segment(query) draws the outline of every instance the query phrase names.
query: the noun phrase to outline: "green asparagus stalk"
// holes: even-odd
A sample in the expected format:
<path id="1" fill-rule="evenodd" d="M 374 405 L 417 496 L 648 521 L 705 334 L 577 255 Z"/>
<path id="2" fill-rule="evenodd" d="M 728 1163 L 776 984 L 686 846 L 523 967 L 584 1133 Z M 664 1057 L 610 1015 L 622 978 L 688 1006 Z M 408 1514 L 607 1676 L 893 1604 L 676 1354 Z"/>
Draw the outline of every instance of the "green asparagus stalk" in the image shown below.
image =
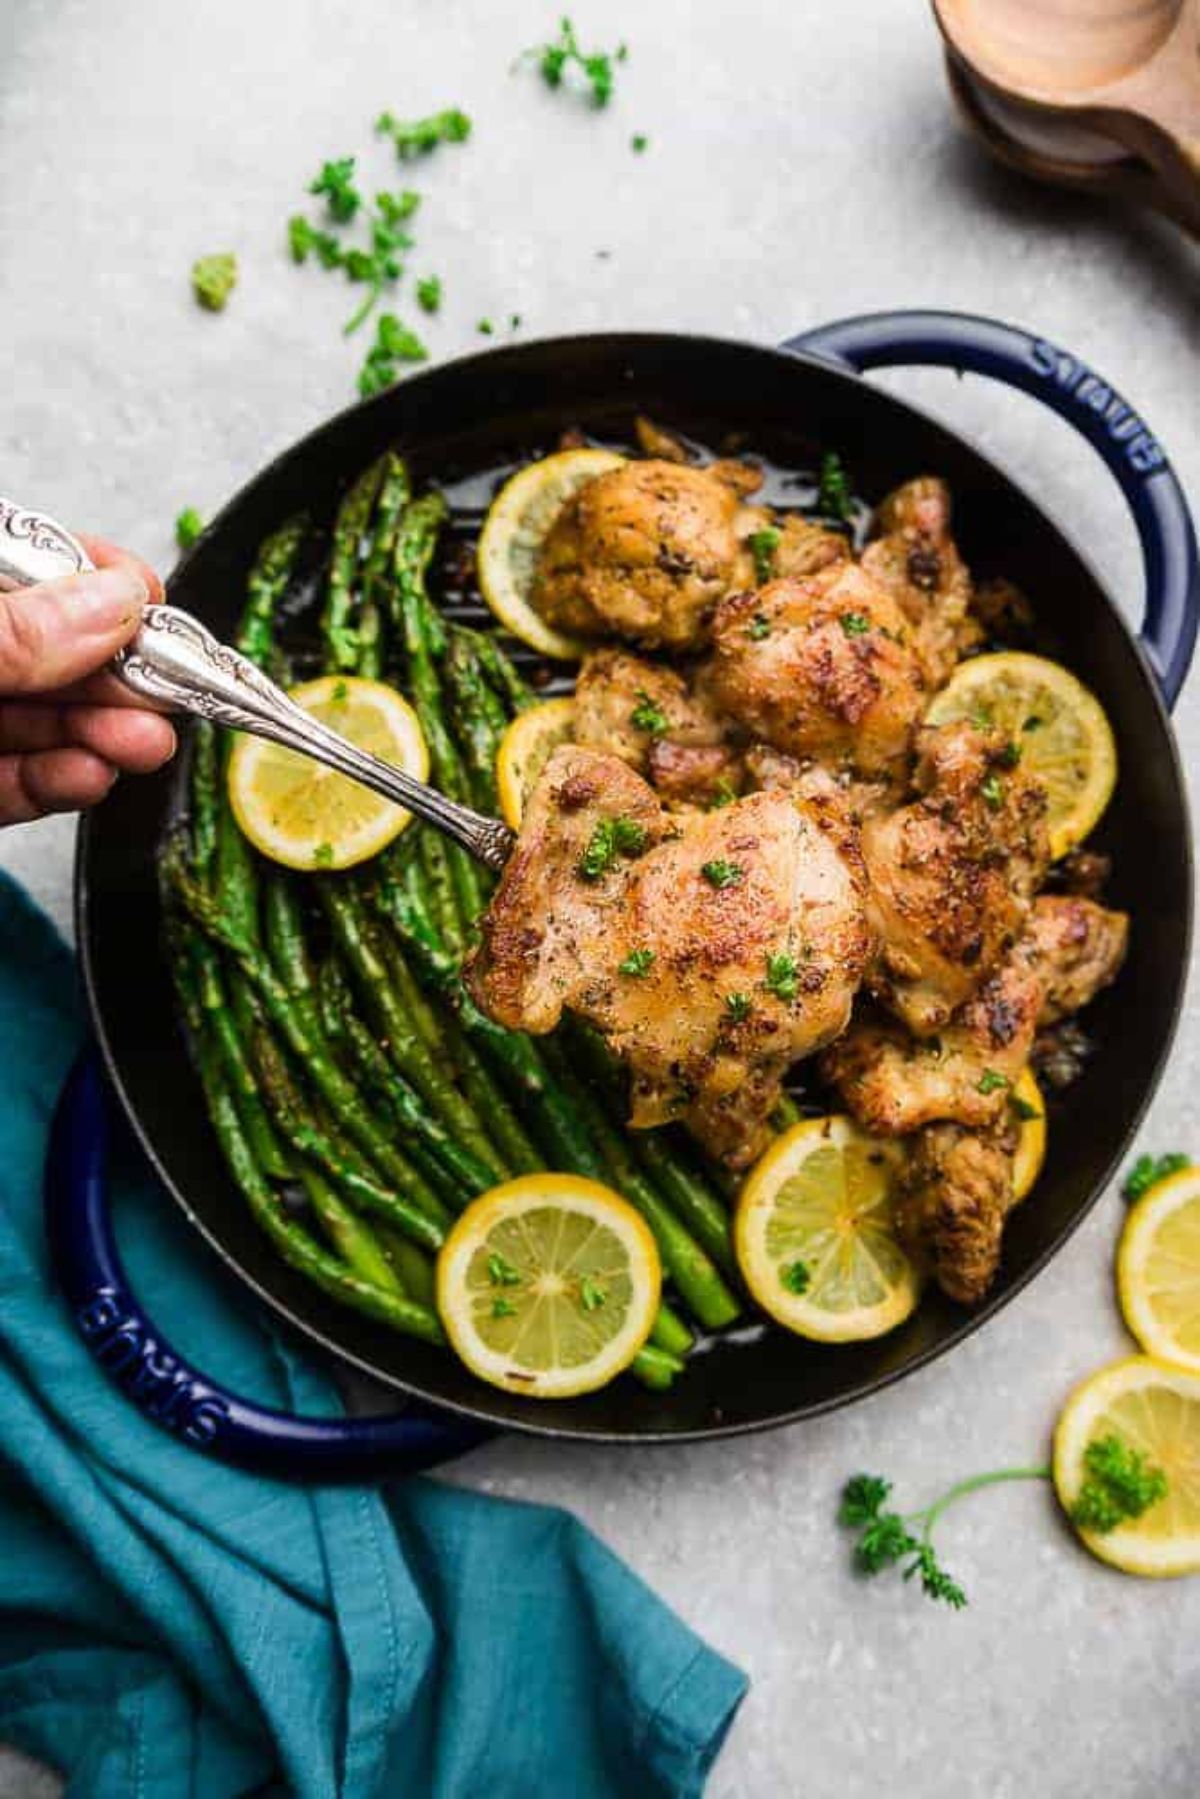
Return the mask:
<path id="1" fill-rule="evenodd" d="M 321 628 L 326 646 L 326 663 L 331 672 L 347 673 L 355 671 L 358 666 L 360 644 L 355 624 L 355 591 L 358 584 L 362 543 L 384 472 L 384 464 L 377 461 L 352 486 L 341 503 L 334 526 L 331 556 Z"/>
<path id="2" fill-rule="evenodd" d="M 500 700 L 487 684 L 468 634 L 452 627 L 443 668 L 454 732 L 462 748 L 470 779 L 473 802 L 481 810 L 494 814 L 498 809 L 495 769 L 496 748 L 505 728 L 505 714 Z"/>
<path id="3" fill-rule="evenodd" d="M 175 948 L 175 954 L 190 954 L 194 965 L 200 1002 L 224 1070 L 224 1077 L 233 1095 L 250 1147 L 260 1167 L 269 1178 L 280 1181 L 288 1179 L 292 1171 L 263 1101 L 236 1017 L 226 996 L 219 956 L 207 940 L 196 936 L 188 945 Z"/>
<path id="4" fill-rule="evenodd" d="M 246 601 L 234 646 L 257 666 L 274 671 L 277 658 L 275 623 L 278 610 L 293 574 L 306 529 L 306 521 L 300 516 L 289 521 L 264 541 L 247 580 Z"/>
<path id="5" fill-rule="evenodd" d="M 342 1201 L 329 1183 L 312 1165 L 302 1161 L 297 1173 L 307 1195 L 311 1209 L 333 1248 L 352 1271 L 377 1287 L 398 1293 L 404 1293 L 404 1283 L 373 1232 L 355 1212 Z"/>
<path id="6" fill-rule="evenodd" d="M 195 726 L 193 757 L 191 773 L 190 817 L 193 867 L 197 878 L 205 883 L 209 882 L 216 854 L 217 824 L 220 800 L 220 775 L 216 729 L 208 720 L 199 720 Z"/>
<path id="7" fill-rule="evenodd" d="M 386 1226 L 379 1226 L 377 1232 L 385 1253 L 405 1292 L 413 1299 L 424 1305 L 434 1307 L 436 1302 L 436 1283 L 433 1263 L 427 1254 L 406 1238 L 388 1230 Z"/>
<path id="8" fill-rule="evenodd" d="M 520 674 L 513 662 L 490 632 L 471 632 L 471 637 L 483 671 L 493 689 L 514 714 L 524 710 L 537 701 L 537 695 Z"/>

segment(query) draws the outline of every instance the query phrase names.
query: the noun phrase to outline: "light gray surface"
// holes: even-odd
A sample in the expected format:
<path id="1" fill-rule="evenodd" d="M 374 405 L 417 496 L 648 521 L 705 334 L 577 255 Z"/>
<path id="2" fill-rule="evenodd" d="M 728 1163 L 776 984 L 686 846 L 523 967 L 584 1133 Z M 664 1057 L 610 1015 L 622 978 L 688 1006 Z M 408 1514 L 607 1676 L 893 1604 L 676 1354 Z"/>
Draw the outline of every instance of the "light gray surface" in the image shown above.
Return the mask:
<path id="1" fill-rule="evenodd" d="M 271 454 L 349 399 L 360 349 L 339 339 L 347 293 L 330 277 L 289 267 L 280 248 L 283 223 L 321 157 L 361 151 L 382 185 L 397 172 L 369 125 L 384 104 L 406 115 L 460 103 L 476 117 L 476 138 L 410 173 L 427 196 L 413 269 L 444 274 L 447 312 L 427 333 L 438 357 L 477 347 L 476 320 L 521 312 L 526 335 L 617 326 L 697 328 L 769 341 L 840 313 L 917 303 L 957 307 L 1027 322 L 1093 361 L 1143 409 L 1200 498 L 1195 396 L 1200 256 L 1163 226 L 1054 199 L 988 171 L 961 139 L 943 90 L 933 27 L 913 0 L 597 3 L 575 9 L 582 36 L 632 45 L 613 108 L 600 117 L 508 65 L 553 23 L 554 3 L 226 0 L 169 9 L 146 0 L 7 0 L 12 52 L 0 58 L 0 368 L 0 488 L 170 562 L 169 522 L 187 502 L 209 512 Z M 1200 1762 L 1200 1583 L 1137 1584 L 1101 1568 L 1071 1545 L 1044 1490 L 1013 1488 L 972 1502 L 945 1529 L 945 1554 L 972 1594 L 971 1610 L 952 1617 L 891 1580 L 867 1590 L 852 1581 L 832 1517 L 838 1483 L 861 1466 L 888 1471 L 915 1503 L 963 1472 L 1038 1455 L 1069 1384 L 1126 1345 L 1108 1293 L 1119 1200 L 1112 1194 L 1030 1292 L 952 1358 L 853 1413 L 727 1447 L 627 1454 L 505 1440 L 463 1465 L 461 1478 L 490 1491 L 561 1502 L 582 1515 L 754 1681 L 709 1790 L 721 1799 L 765 1799 L 802 1790 L 820 1799 L 1096 1794 L 1115 1799 L 1195 1793 Z M 1059 423 L 989 387 L 932 376 L 902 383 L 982 439 L 1075 528 L 1135 612 L 1141 589 L 1131 531 L 1105 475 Z M 1200 1151 L 1200 1024 L 1193 1001 L 1143 1140 Z M 72 825 L 62 820 L 4 834 L 0 857 L 66 923 Z M 242 255 L 242 284 L 224 318 L 197 313 L 185 277 L 194 255 L 231 246 Z M 25 1763 L 0 1756 L 0 1795 L 43 1793 Z M 1193 688 L 1177 713 L 1186 756 L 1200 748 L 1200 711 Z M 628 150 L 633 131 L 652 139 L 642 158 Z"/>

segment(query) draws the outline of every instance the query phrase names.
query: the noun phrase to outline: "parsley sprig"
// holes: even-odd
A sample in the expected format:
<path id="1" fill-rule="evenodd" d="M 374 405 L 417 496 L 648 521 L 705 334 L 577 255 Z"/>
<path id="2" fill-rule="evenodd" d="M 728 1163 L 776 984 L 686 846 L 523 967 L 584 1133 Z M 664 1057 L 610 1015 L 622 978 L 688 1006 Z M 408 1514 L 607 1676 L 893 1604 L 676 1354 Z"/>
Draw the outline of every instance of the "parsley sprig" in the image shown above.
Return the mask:
<path id="1" fill-rule="evenodd" d="M 636 856 L 645 848 L 646 830 L 634 820 L 624 816 L 600 819 L 595 826 L 584 852 L 576 866 L 577 872 L 581 878 L 591 881 L 597 880 L 612 869 L 620 855 Z"/>
<path id="2" fill-rule="evenodd" d="M 560 20 L 558 38 L 525 53 L 526 58 L 536 59 L 539 71 L 547 86 L 554 89 L 573 84 L 583 91 L 590 91 L 592 103 L 598 108 L 606 107 L 611 97 L 615 80 L 615 65 L 627 60 L 628 50 L 624 42 L 611 52 L 583 52 L 570 17 L 564 16 Z"/>
<path id="3" fill-rule="evenodd" d="M 646 689 L 640 687 L 637 691 L 637 702 L 630 715 L 630 721 L 637 730 L 642 731 L 656 738 L 665 734 L 670 729 L 670 722 L 666 714 Z"/>
<path id="4" fill-rule="evenodd" d="M 1136 1519 L 1167 1494 L 1168 1482 L 1163 1470 L 1150 1464 L 1144 1453 L 1125 1443 L 1113 1433 L 1089 1443 L 1084 1453 L 1085 1480 L 1070 1513 L 1072 1521 L 1081 1529 L 1105 1535 L 1127 1519 Z"/>
<path id="5" fill-rule="evenodd" d="M 1159 1156 L 1147 1153 L 1139 1156 L 1127 1173 L 1122 1185 L 1122 1195 L 1130 1204 L 1134 1203 L 1160 1181 L 1181 1170 L 1190 1166 L 1190 1157 L 1180 1152 L 1170 1152 Z"/>
<path id="6" fill-rule="evenodd" d="M 384 312 L 378 317 L 375 338 L 367 354 L 358 377 L 359 395 L 366 398 L 392 385 L 397 377 L 400 365 L 428 360 L 428 352 L 422 340 L 392 312 Z"/>
<path id="7" fill-rule="evenodd" d="M 376 120 L 376 131 L 391 138 L 399 158 L 404 161 L 428 154 L 440 144 L 465 142 L 471 135 L 472 125 L 470 118 L 460 109 L 450 108 L 417 120 L 403 122 L 389 111 L 382 112 Z"/>

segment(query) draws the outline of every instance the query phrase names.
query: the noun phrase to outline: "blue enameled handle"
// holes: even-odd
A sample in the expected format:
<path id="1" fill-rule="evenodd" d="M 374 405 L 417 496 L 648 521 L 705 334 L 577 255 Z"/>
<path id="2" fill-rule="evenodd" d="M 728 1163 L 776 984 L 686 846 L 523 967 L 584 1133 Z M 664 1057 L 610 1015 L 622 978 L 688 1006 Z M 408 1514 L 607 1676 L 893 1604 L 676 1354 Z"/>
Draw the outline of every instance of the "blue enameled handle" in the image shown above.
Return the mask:
<path id="1" fill-rule="evenodd" d="M 227 1463 L 263 1474 L 312 1481 L 375 1481 L 427 1469 L 476 1445 L 491 1433 L 467 1422 L 412 1407 L 401 1413 L 353 1418 L 300 1418 L 237 1397 L 193 1368 L 149 1319 L 131 1289 L 112 1233 L 106 1172 L 107 1100 L 95 1051 L 83 1055 L 66 1082 L 53 1125 L 45 1179 L 45 1206 L 52 1269 L 77 1327 L 97 1363 L 145 1417 L 187 1443 Z"/>
<path id="2" fill-rule="evenodd" d="M 1190 665 L 1200 616 L 1200 567 L 1195 529 L 1185 495 L 1162 449 L 1140 417 L 1110 384 L 1069 352 L 1019 328 L 985 318 L 938 311 L 905 311 L 867 315 L 838 321 L 791 338 L 781 347 L 827 360 L 858 372 L 882 366 L 935 365 L 987 375 L 1027 392 L 1061 415 L 1094 446 L 1112 471 L 1132 512 L 1144 556 L 1146 593 L 1140 640 L 1169 707 L 1174 703 Z"/>

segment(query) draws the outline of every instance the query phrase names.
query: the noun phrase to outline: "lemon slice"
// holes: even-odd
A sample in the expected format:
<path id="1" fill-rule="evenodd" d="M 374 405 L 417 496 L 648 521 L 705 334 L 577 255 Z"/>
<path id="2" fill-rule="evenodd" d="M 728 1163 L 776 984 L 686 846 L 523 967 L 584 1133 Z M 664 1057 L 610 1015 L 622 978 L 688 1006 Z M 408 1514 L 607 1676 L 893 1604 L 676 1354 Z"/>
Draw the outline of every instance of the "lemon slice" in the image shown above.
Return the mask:
<path id="1" fill-rule="evenodd" d="M 476 1199 L 459 1218 L 438 1255 L 437 1302 L 441 1320 L 456 1352 L 471 1371 L 492 1385 L 537 1399 L 563 1398 L 593 1391 L 607 1384 L 632 1362 L 649 1335 L 660 1300 L 661 1270 L 656 1244 L 642 1218 L 623 1198 L 597 1182 L 559 1173 L 538 1173 L 504 1183 Z"/>
<path id="2" fill-rule="evenodd" d="M 1100 1558 L 1129 1573 L 1158 1576 L 1176 1575 L 1200 1570 L 1200 1375 L 1139 1356 L 1112 1363 L 1085 1381 L 1070 1397 L 1056 1427 L 1052 1473 L 1060 1501 L 1069 1513 L 1077 1501 L 1086 1477 L 1084 1456 L 1090 1443 L 1114 1436 L 1167 1475 L 1167 1492 L 1138 1518 L 1122 1522 L 1109 1532 L 1080 1531 L 1081 1540 Z"/>
<path id="3" fill-rule="evenodd" d="M 800 1123 L 778 1138 L 753 1169 L 742 1191 L 735 1222 L 735 1243 L 740 1269 L 756 1302 L 780 1324 L 803 1336 L 833 1343 L 878 1337 L 910 1316 L 920 1298 L 920 1273 L 896 1237 L 893 1219 L 893 1182 L 900 1158 L 894 1146 L 867 1137 L 846 1117 L 833 1116 Z"/>
<path id="4" fill-rule="evenodd" d="M 1013 1203 L 1019 1203 L 1030 1193 L 1041 1171 L 1046 1151 L 1046 1124 L 1044 1099 L 1031 1069 L 1027 1066 L 1014 1084 L 1010 1097 L 1021 1115 L 1019 1135 L 1013 1165 Z"/>
<path id="5" fill-rule="evenodd" d="M 940 725 L 965 718 L 1003 731 L 1020 752 L 1024 769 L 1045 788 L 1049 802 L 1048 821 L 1052 855 L 1056 860 L 1089 835 L 1108 804 L 1117 778 L 1117 755 L 1113 734 L 1105 713 L 1093 695 L 1062 665 L 1036 655 L 1006 651 L 963 662 L 926 712 L 926 723 Z"/>
<path id="6" fill-rule="evenodd" d="M 1191 1166 L 1155 1184 L 1130 1210 L 1120 1241 L 1117 1258 L 1117 1278 L 1120 1303 L 1128 1328 L 1147 1352 L 1163 1361 L 1200 1372 L 1200 1169 Z"/>
<path id="7" fill-rule="evenodd" d="M 572 737 L 574 706 L 571 697 L 560 697 L 541 703 L 516 716 L 506 730 L 499 746 L 496 759 L 496 781 L 502 817 L 514 830 L 520 827 L 527 798 L 553 751 Z"/>
<path id="8" fill-rule="evenodd" d="M 239 734 L 228 763 L 228 789 L 231 806 L 242 832 L 266 857 L 295 869 L 344 869 L 371 858 L 393 840 L 411 818 L 410 812 L 318 762 L 256 737 Z M 291 689 L 290 697 L 306 712 L 361 747 L 422 780 L 428 776 L 429 754 L 416 713 L 398 692 L 379 682 L 354 677 L 326 676 Z"/>
<path id="9" fill-rule="evenodd" d="M 596 448 L 565 450 L 530 464 L 509 479 L 490 506 L 477 546 L 477 572 L 482 596 L 497 618 L 518 638 L 543 654 L 562 659 L 577 659 L 588 646 L 554 629 L 532 606 L 530 598 L 538 553 L 546 534 L 566 502 L 583 486 L 600 474 L 622 465 L 626 459 L 615 452 Z"/>

